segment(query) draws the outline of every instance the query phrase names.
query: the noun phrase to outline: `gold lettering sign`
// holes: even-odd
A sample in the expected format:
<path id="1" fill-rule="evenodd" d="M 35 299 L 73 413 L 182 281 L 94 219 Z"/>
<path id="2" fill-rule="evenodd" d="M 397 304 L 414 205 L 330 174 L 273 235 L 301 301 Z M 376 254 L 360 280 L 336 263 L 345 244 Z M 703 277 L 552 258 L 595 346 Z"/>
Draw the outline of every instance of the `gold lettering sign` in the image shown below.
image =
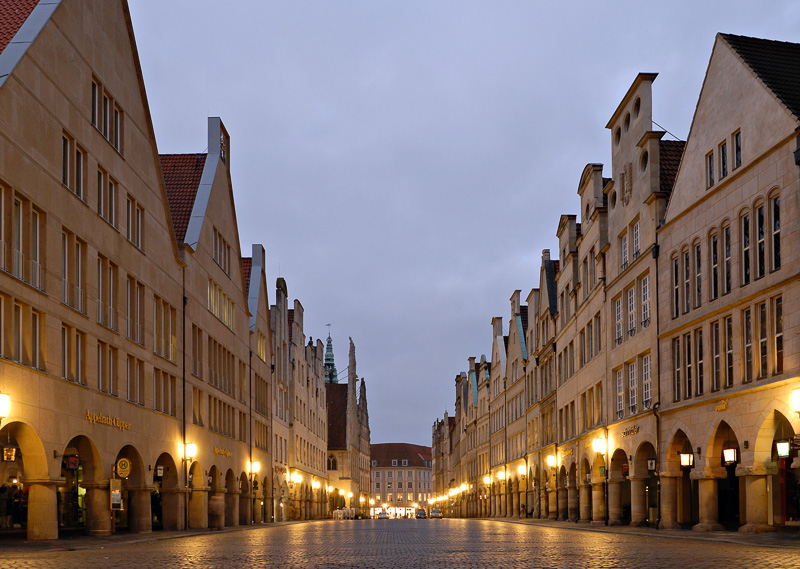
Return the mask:
<path id="1" fill-rule="evenodd" d="M 573 450 L 574 449 L 570 448 L 562 451 L 562 457 L 572 456 L 571 455 L 573 454 Z"/>
<path id="2" fill-rule="evenodd" d="M 726 400 L 722 400 L 720 404 L 715 407 L 715 410 L 718 412 L 724 411 L 726 410 L 728 405 Z"/>
<path id="3" fill-rule="evenodd" d="M 214 446 L 214 453 L 217 455 L 227 456 L 225 457 L 230 458 L 232 457 L 232 452 L 226 449 L 219 447 Z"/>
<path id="4" fill-rule="evenodd" d="M 85 416 L 85 420 L 89 421 L 92 424 L 100 424 L 115 427 L 122 431 L 131 430 L 131 423 L 125 421 L 118 417 L 113 417 L 109 415 L 104 415 L 100 413 L 94 413 L 88 410 L 87 409 Z"/>
<path id="5" fill-rule="evenodd" d="M 625 437 L 637 434 L 639 431 L 639 425 L 635 425 L 623 430 L 621 437 L 622 435 L 623 439 Z"/>

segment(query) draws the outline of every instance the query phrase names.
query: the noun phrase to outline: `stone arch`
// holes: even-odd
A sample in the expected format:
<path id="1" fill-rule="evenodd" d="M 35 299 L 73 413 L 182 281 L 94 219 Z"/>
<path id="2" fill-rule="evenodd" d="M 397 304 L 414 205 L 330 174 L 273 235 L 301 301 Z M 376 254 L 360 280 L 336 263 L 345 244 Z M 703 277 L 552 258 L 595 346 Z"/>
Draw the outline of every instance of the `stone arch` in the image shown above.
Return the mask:
<path id="1" fill-rule="evenodd" d="M 217 466 L 213 464 L 207 474 L 208 494 L 207 503 L 208 527 L 215 528 L 220 528 L 224 526 L 225 520 L 225 490 L 222 484 L 223 479 Z"/>
<path id="2" fill-rule="evenodd" d="M 649 476 L 651 471 L 656 470 L 648 468 L 648 460 L 657 460 L 657 456 L 654 445 L 648 441 L 643 441 L 638 447 L 634 456 L 634 461 L 632 467 L 633 472 L 632 475 L 639 477 Z"/>
<path id="3" fill-rule="evenodd" d="M 567 470 L 565 465 L 560 465 L 562 466 L 558 469 L 558 473 L 557 484 L 558 488 L 563 488 L 567 486 Z"/>
<path id="4" fill-rule="evenodd" d="M 252 521 L 252 517 L 255 511 L 253 506 L 256 494 L 253 490 L 249 477 L 243 470 L 239 476 L 239 487 L 240 491 L 239 500 L 239 525 L 249 525 Z"/>
<path id="5" fill-rule="evenodd" d="M 188 523 L 190 528 L 204 528 L 208 527 L 208 498 L 209 488 L 202 468 L 199 462 L 194 462 L 189 466 L 188 477 L 189 507 Z"/>
<path id="6" fill-rule="evenodd" d="M 171 455 L 164 451 L 156 460 L 152 473 L 152 479 L 153 489 L 151 493 L 151 509 L 153 517 L 153 529 L 161 529 L 171 531 L 182 529 L 183 525 L 183 490 L 181 482 L 183 478 L 182 468 L 179 470 Z"/>
<path id="7" fill-rule="evenodd" d="M 662 466 L 661 471 L 676 474 L 681 472 L 680 455 L 681 452 L 687 452 L 694 453 L 694 449 L 690 438 L 682 428 L 678 428 L 673 431 L 668 439 L 670 441 L 668 445 L 665 445 L 665 456 L 662 457 Z"/>
<path id="8" fill-rule="evenodd" d="M 735 446 L 737 462 L 741 460 L 741 450 L 736 430 L 726 420 L 722 419 L 716 424 L 712 434 L 708 439 L 705 455 L 705 463 L 707 467 L 712 468 L 723 466 L 723 449 Z"/>
<path id="9" fill-rule="evenodd" d="M 62 452 L 61 474 L 65 479 L 65 484 L 58 489 L 62 506 L 59 510 L 59 524 L 63 527 L 84 527 L 90 535 L 107 535 L 111 533 L 110 501 L 108 481 L 103 474 L 105 469 L 100 453 L 93 441 L 87 435 L 79 434 L 70 439 Z"/>
<path id="10" fill-rule="evenodd" d="M 794 434 L 800 432 L 800 417 L 782 399 L 774 399 L 771 404 L 766 406 L 754 423 L 758 430 L 755 434 L 754 442 L 752 446 L 753 460 L 754 465 L 762 464 L 770 460 L 773 440 L 777 429 L 782 425 L 783 429 L 790 428 Z"/>
<path id="11" fill-rule="evenodd" d="M 17 482 L 20 488 L 27 486 L 28 507 L 25 522 L 27 526 L 27 540 L 57 539 L 59 525 L 54 513 L 57 509 L 58 489 L 50 483 L 52 479 L 49 472 L 47 457 L 40 437 L 34 428 L 22 421 L 10 420 L 0 431 L 0 440 L 4 449 L 4 459 L 0 464 L 0 481 L 2 481 L 3 505 L 12 504 L 12 508 L 3 513 L 4 521 L 14 521 L 14 504 Z M 21 516 L 24 512 L 17 509 L 17 515 Z M 19 517 L 20 524 L 24 521 Z"/>
<path id="12" fill-rule="evenodd" d="M 127 444 L 121 448 L 116 457 L 113 467 L 113 475 L 122 479 L 122 489 L 123 509 L 117 513 L 117 523 L 122 527 L 127 526 L 132 533 L 147 533 L 152 531 L 151 491 L 147 483 L 147 474 L 144 467 L 144 462 L 139 452 L 133 445 Z M 130 463 L 130 472 L 128 476 L 123 477 L 121 472 L 116 469 L 122 458 Z"/>
<path id="13" fill-rule="evenodd" d="M 229 527 L 238 525 L 238 510 L 239 502 L 238 498 L 240 494 L 239 486 L 237 478 L 232 469 L 229 468 L 225 474 L 225 482 L 224 486 L 225 490 L 224 496 L 225 510 L 225 526 Z"/>

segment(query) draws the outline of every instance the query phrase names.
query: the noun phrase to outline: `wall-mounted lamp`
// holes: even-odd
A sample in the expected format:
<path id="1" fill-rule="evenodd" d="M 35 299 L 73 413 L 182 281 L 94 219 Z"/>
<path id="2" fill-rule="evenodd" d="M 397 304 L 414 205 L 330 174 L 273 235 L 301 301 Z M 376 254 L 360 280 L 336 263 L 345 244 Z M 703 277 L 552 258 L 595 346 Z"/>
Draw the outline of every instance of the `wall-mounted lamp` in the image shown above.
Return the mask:
<path id="1" fill-rule="evenodd" d="M 790 453 L 790 443 L 787 439 L 786 441 L 782 441 L 776 442 L 776 446 L 777 454 L 779 458 L 788 458 Z"/>
<path id="2" fill-rule="evenodd" d="M 0 420 L 1 420 L 9 416 L 10 412 L 10 396 L 4 393 L 0 393 Z"/>
<path id="3" fill-rule="evenodd" d="M 505 475 L 504 471 L 499 471 L 496 476 L 499 480 L 503 480 L 505 479 Z"/>
<path id="4" fill-rule="evenodd" d="M 548 455 L 546 458 L 546 462 L 547 466 L 552 467 L 556 464 L 556 460 L 554 455 Z"/>
<path id="5" fill-rule="evenodd" d="M 791 394 L 791 406 L 793 411 L 800 416 L 800 388 L 793 390 Z"/>
<path id="6" fill-rule="evenodd" d="M 489 485 L 491 482 L 491 477 L 487 475 L 488 476 L 484 476 L 483 481 L 485 485 Z"/>
<path id="7" fill-rule="evenodd" d="M 196 457 L 197 453 L 197 445 L 194 443 L 186 443 L 184 451 L 184 459 L 188 461 L 192 460 Z"/>
<path id="8" fill-rule="evenodd" d="M 592 448 L 594 452 L 600 454 L 605 455 L 606 449 L 606 440 L 601 437 L 597 437 L 592 440 Z"/>

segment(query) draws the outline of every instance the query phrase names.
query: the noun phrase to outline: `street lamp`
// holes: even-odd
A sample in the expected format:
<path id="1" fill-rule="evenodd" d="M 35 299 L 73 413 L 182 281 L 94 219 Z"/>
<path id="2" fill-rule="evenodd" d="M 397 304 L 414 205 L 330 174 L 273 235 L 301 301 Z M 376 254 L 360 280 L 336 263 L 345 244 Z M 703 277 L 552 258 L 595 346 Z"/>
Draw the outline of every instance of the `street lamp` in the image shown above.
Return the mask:
<path id="1" fill-rule="evenodd" d="M 193 443 L 186 443 L 184 450 L 184 460 L 188 461 L 192 461 L 196 457 L 197 453 L 197 445 Z"/>

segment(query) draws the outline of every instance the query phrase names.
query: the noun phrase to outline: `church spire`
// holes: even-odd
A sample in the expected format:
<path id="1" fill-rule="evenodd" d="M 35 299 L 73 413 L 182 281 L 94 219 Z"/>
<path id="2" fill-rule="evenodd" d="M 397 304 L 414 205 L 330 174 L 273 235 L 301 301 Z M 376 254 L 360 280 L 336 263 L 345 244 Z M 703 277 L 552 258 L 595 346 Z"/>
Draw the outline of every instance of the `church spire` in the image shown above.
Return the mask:
<path id="1" fill-rule="evenodd" d="M 326 350 L 324 360 L 324 379 L 325 383 L 338 383 L 338 374 L 335 366 L 332 342 L 330 331 L 327 339 Z"/>

